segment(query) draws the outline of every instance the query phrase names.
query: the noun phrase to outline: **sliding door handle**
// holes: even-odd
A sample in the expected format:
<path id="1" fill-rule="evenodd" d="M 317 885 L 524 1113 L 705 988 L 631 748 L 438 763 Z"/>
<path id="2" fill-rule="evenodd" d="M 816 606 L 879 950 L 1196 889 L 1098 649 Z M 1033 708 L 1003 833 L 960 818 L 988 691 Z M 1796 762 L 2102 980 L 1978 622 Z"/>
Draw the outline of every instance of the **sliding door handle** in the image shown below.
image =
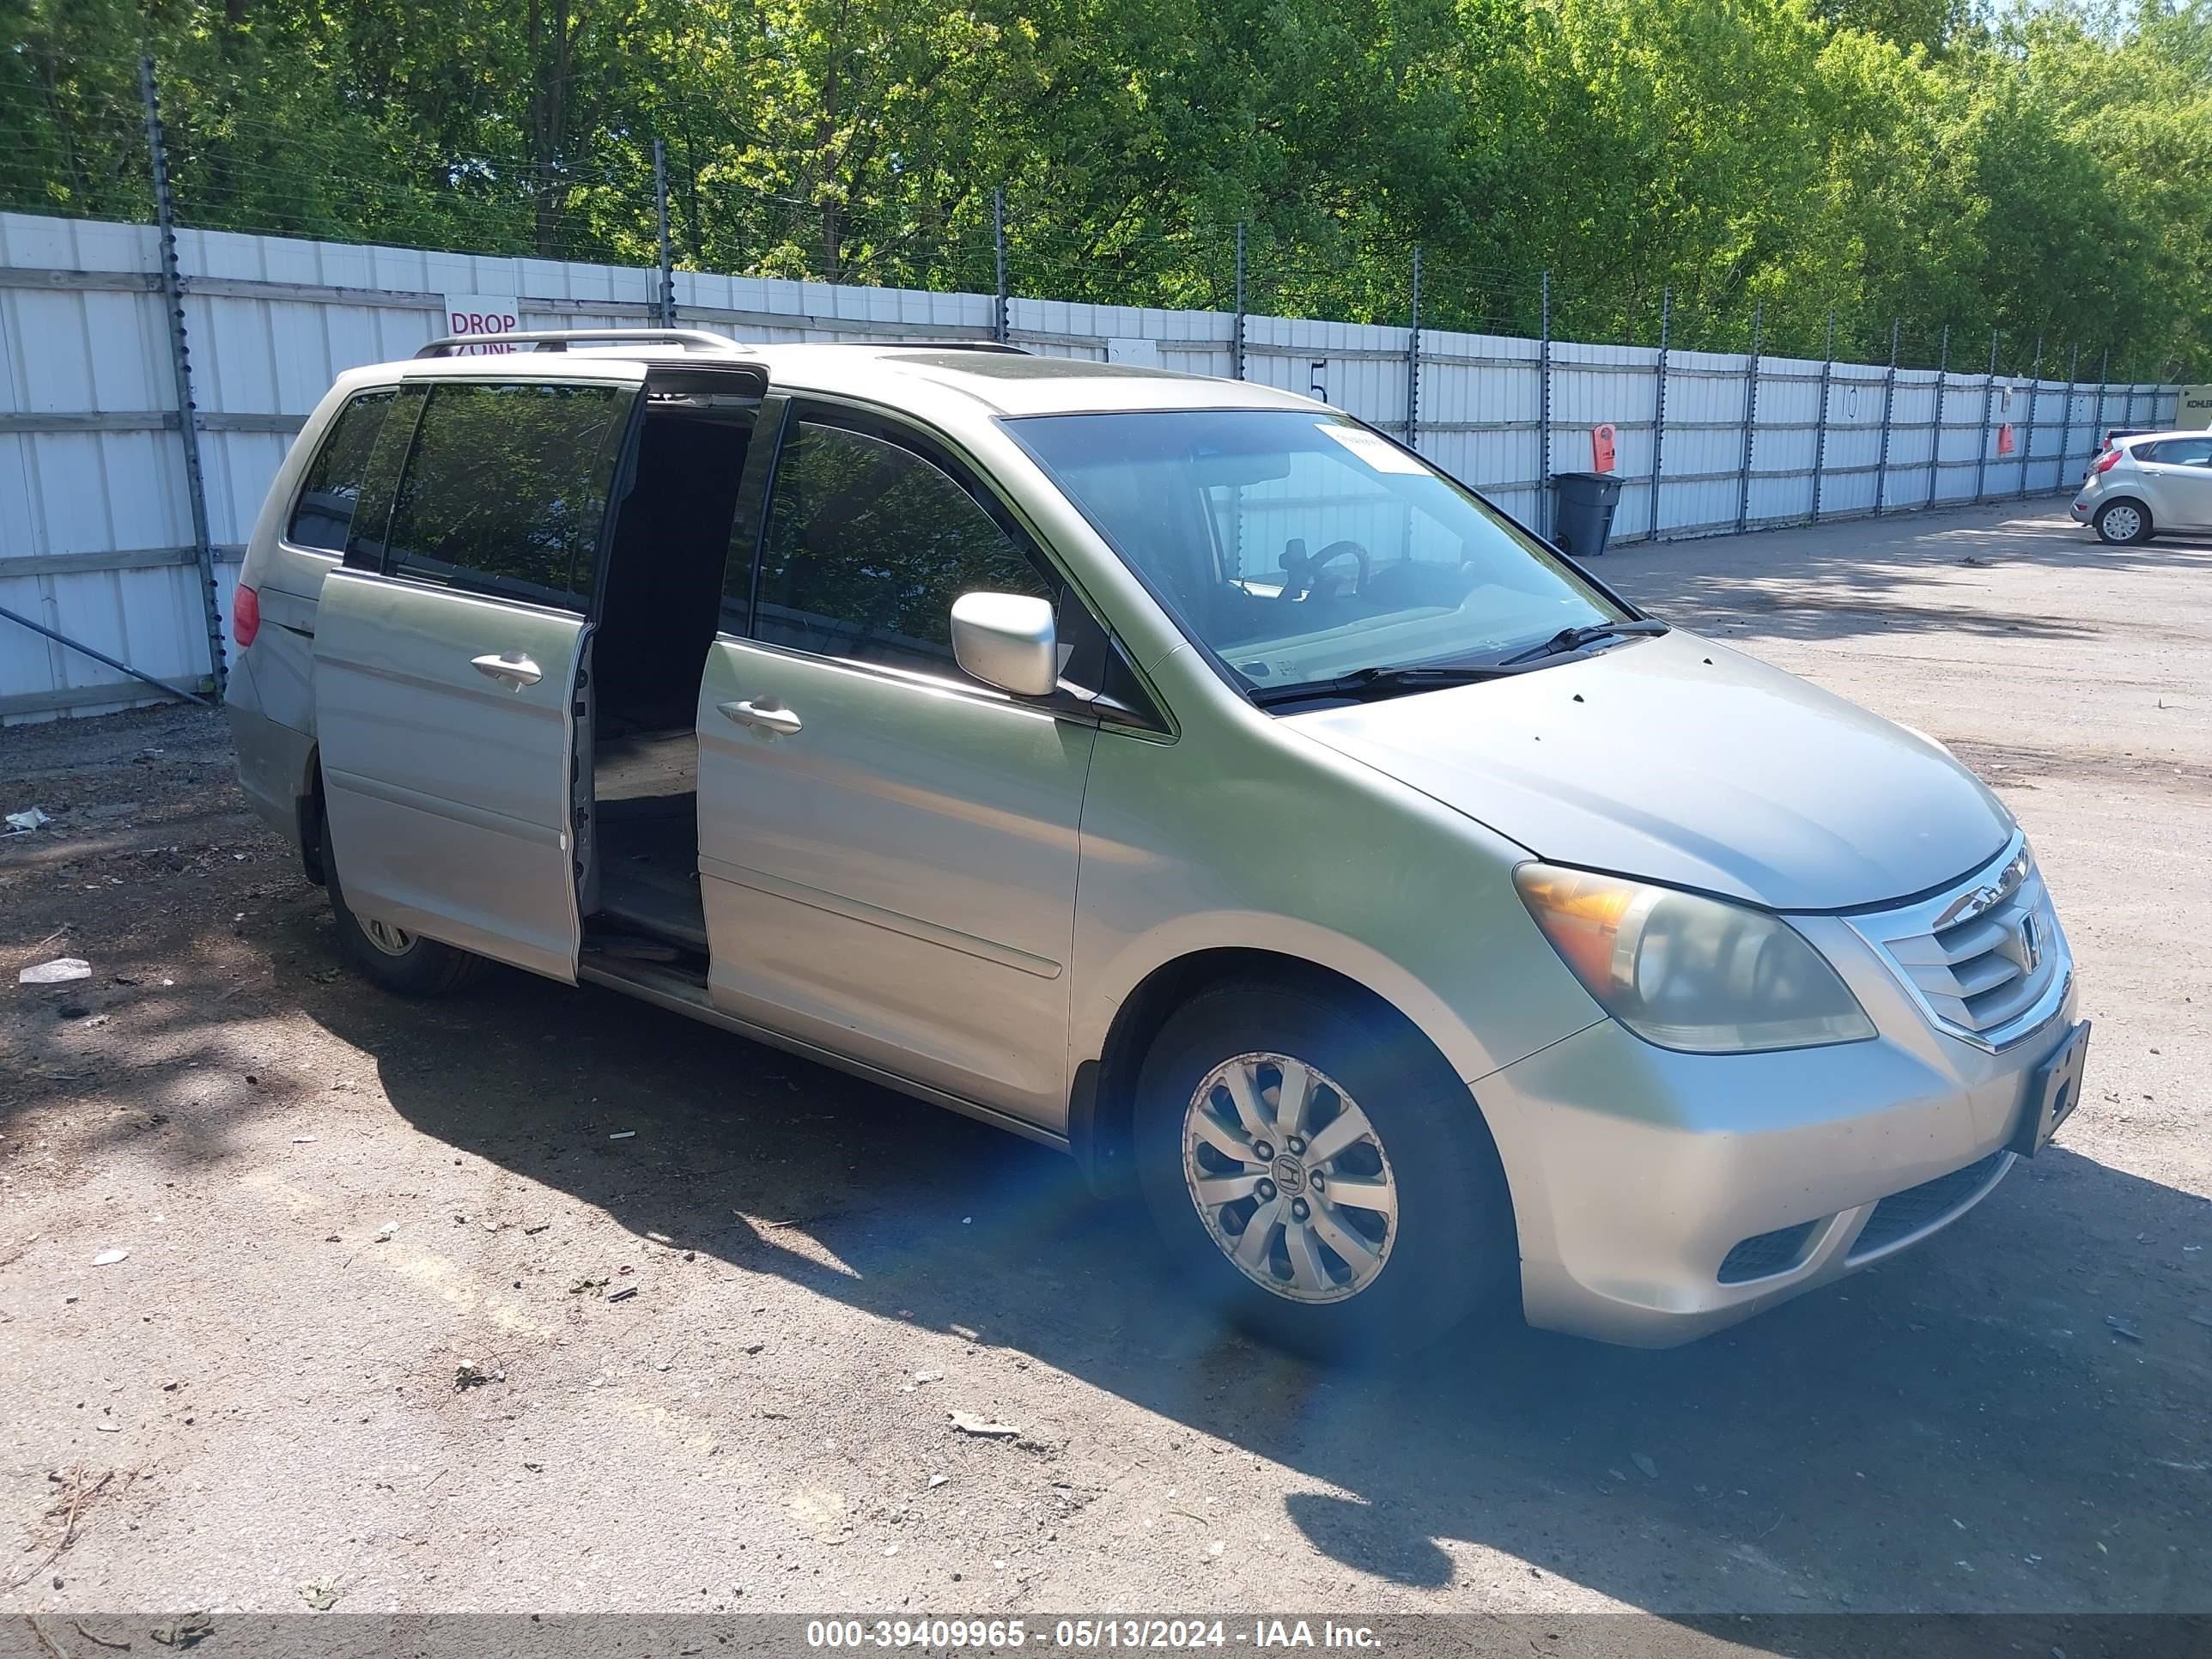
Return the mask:
<path id="1" fill-rule="evenodd" d="M 777 734 L 794 734 L 801 730 L 801 719 L 793 711 L 769 699 L 759 702 L 738 701 L 718 704 L 720 712 L 732 721 Z"/>
<path id="2" fill-rule="evenodd" d="M 536 662 L 521 653 L 482 654 L 471 659 L 471 665 L 488 677 L 506 682 L 514 690 L 535 684 L 543 678 L 542 671 Z"/>

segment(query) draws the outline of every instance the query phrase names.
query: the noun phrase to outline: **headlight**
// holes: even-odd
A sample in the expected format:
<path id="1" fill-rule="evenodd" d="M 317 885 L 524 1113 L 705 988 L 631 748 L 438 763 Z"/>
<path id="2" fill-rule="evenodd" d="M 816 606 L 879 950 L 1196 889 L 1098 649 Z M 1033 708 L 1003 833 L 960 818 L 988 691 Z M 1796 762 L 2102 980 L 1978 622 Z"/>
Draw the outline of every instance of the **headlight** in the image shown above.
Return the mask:
<path id="1" fill-rule="evenodd" d="M 1842 980 L 1816 951 L 1782 919 L 1756 909 L 1624 878 L 1531 863 L 1516 869 L 1515 884 L 1534 920 L 1566 964 L 1607 1012 L 1643 1038 L 1666 1048 L 1706 1053 L 1753 1052 L 1855 1042 L 1875 1036 L 1875 1028 Z"/>

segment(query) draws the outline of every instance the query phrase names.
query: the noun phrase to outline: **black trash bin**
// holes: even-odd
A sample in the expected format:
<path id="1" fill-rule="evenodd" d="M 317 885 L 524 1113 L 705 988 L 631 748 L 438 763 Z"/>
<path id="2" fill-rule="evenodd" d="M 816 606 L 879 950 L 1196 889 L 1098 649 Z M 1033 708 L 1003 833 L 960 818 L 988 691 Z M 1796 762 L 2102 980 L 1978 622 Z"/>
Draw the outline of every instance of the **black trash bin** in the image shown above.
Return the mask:
<path id="1" fill-rule="evenodd" d="M 1553 541 L 1565 550 L 1576 557 L 1593 557 L 1604 554 L 1622 486 L 1617 476 L 1592 472 L 1565 472 L 1554 475 L 1555 510 Z"/>

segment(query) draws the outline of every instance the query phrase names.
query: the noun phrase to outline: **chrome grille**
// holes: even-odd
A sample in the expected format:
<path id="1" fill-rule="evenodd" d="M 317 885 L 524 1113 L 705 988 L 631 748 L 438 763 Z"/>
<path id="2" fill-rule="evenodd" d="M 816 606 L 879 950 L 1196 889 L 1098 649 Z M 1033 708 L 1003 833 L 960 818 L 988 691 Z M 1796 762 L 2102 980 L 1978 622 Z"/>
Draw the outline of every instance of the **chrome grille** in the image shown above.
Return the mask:
<path id="1" fill-rule="evenodd" d="M 2017 837 L 1999 859 L 1944 894 L 1905 908 L 1855 917 L 1852 924 L 1888 957 L 1924 1010 L 1939 1025 L 1994 1048 L 2041 1024 L 2037 1016 L 2046 996 L 2070 971 L 2070 953 L 2026 841 Z"/>

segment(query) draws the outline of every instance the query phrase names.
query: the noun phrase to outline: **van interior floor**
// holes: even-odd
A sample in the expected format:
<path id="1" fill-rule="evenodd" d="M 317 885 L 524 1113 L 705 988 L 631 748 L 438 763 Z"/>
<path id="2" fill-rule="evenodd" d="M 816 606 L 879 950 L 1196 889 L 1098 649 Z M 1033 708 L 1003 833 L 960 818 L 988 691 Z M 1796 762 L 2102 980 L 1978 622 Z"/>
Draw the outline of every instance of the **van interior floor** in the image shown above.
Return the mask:
<path id="1" fill-rule="evenodd" d="M 639 955 L 653 941 L 704 952 L 708 947 L 697 868 L 696 796 L 688 794 L 600 802 L 598 813 L 599 907 L 590 920 L 590 938 L 609 955 Z"/>

